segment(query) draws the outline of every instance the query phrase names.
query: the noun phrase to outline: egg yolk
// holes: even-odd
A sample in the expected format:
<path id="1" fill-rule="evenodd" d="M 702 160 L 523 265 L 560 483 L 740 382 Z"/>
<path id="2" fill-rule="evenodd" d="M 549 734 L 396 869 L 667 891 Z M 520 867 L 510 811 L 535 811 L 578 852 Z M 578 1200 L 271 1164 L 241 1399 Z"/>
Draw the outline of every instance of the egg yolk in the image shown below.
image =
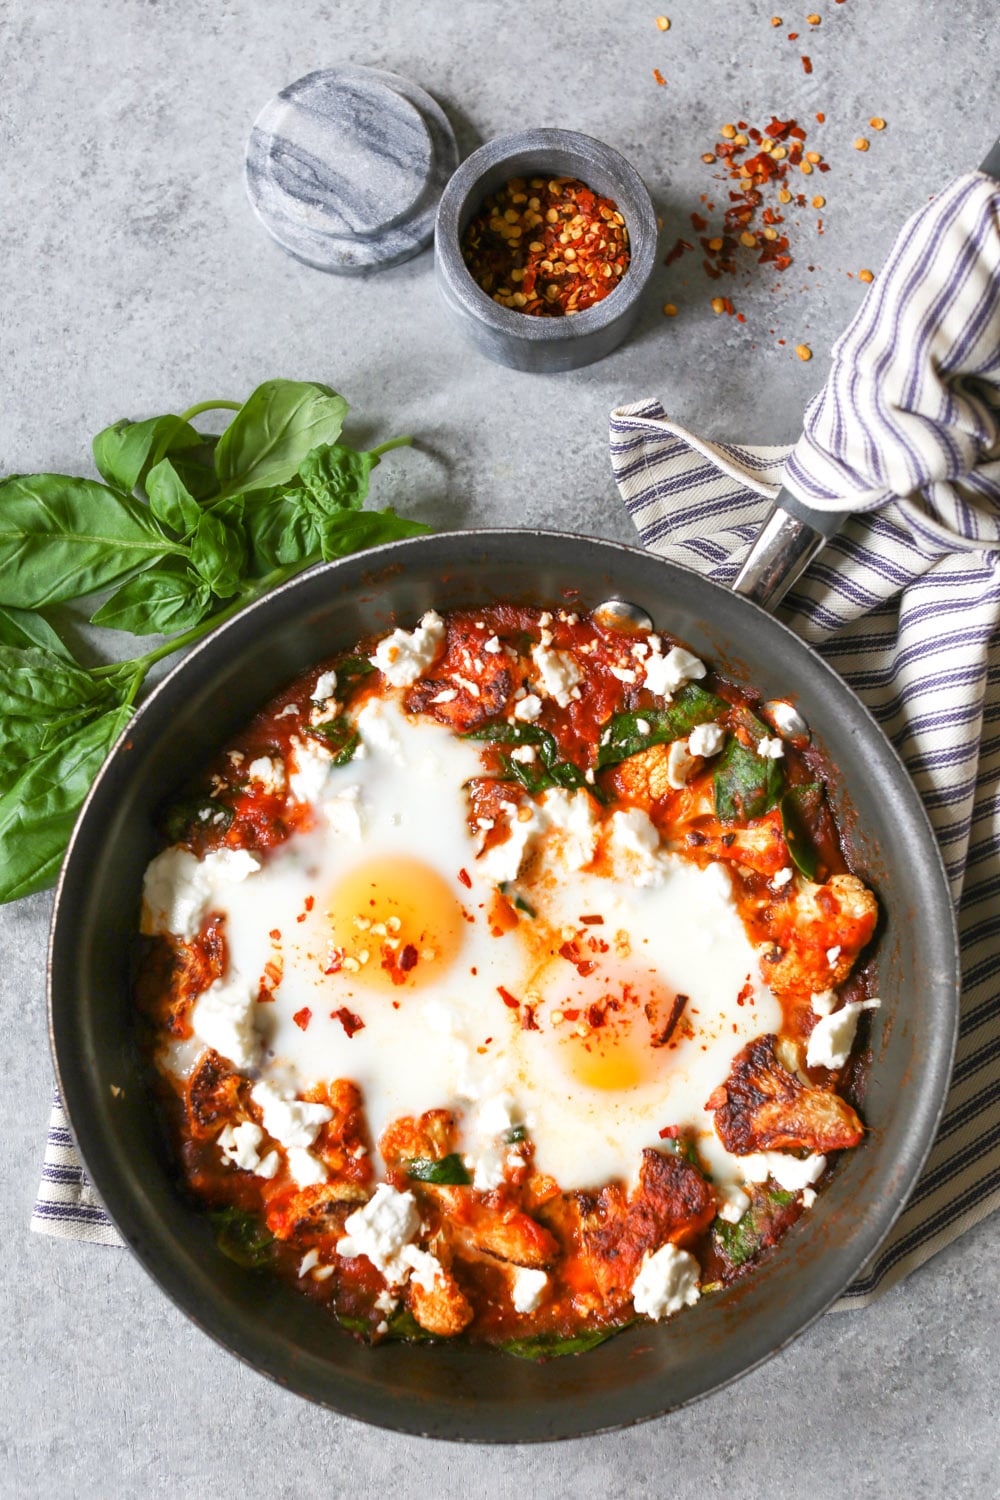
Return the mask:
<path id="1" fill-rule="evenodd" d="M 438 872 L 416 858 L 380 856 L 356 866 L 336 884 L 322 908 L 322 918 L 327 927 L 328 953 L 323 972 L 340 974 L 366 987 L 396 991 L 402 986 L 417 988 L 436 982 L 457 958 L 464 935 L 463 911 L 457 896 Z"/>
<path id="2" fill-rule="evenodd" d="M 545 1026 L 556 1045 L 556 1055 L 562 1070 L 587 1088 L 608 1092 L 623 1092 L 661 1079 L 685 1030 L 681 1024 L 684 998 L 675 996 L 655 972 L 611 970 L 601 966 L 567 984 L 565 973 L 551 967 L 542 983 L 549 998 Z"/>

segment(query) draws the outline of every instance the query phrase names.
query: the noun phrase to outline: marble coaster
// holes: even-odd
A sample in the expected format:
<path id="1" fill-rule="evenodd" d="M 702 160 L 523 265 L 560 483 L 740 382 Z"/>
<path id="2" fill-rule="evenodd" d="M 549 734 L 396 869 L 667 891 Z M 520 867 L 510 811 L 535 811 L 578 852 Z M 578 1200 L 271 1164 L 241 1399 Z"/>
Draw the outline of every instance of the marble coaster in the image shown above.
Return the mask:
<path id="1" fill-rule="evenodd" d="M 313 72 L 292 83 L 266 105 L 255 122 L 247 145 L 245 179 L 252 207 L 268 232 L 289 254 L 318 269 L 345 274 L 392 266 L 411 257 L 431 241 L 439 197 L 458 163 L 458 150 L 450 124 L 435 100 L 411 81 L 388 71 L 356 65 L 343 65 Z"/>

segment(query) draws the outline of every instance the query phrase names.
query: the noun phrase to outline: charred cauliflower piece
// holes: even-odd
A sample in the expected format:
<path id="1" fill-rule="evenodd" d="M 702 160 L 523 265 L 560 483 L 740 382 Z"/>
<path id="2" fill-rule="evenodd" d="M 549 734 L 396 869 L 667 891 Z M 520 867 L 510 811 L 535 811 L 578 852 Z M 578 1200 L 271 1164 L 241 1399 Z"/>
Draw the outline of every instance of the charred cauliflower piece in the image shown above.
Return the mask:
<path id="1" fill-rule="evenodd" d="M 879 912 L 875 896 L 852 874 L 836 874 L 823 885 L 804 884 L 793 900 L 774 907 L 768 930 L 773 946 L 762 953 L 760 964 L 762 977 L 777 997 L 806 1002 L 811 995 L 839 985 L 848 977 L 858 956 L 872 936 Z"/>
<path id="2" fill-rule="evenodd" d="M 646 808 L 658 799 L 667 795 L 673 790 L 668 775 L 669 747 L 664 744 L 658 744 L 629 757 L 617 766 L 614 773 L 615 788 L 625 800 Z"/>
<path id="3" fill-rule="evenodd" d="M 715 1129 L 726 1150 L 740 1156 L 773 1149 L 804 1149 L 818 1154 L 855 1146 L 863 1137 L 863 1126 L 851 1106 L 834 1093 L 805 1085 L 778 1061 L 775 1052 L 776 1036 L 765 1034 L 737 1053 L 727 1082 L 714 1091 L 705 1107 L 715 1112 Z"/>
<path id="4" fill-rule="evenodd" d="M 462 1332 L 473 1319 L 474 1311 L 451 1272 L 442 1266 L 435 1276 L 429 1290 L 422 1282 L 412 1278 L 408 1286 L 408 1300 L 410 1309 L 416 1322 L 429 1333 L 441 1337 L 452 1337 Z"/>
<path id="5" fill-rule="evenodd" d="M 416 1118 L 404 1116 L 390 1124 L 379 1139 L 378 1147 L 387 1167 L 405 1169 L 408 1162 L 417 1159 L 441 1160 L 454 1150 L 455 1124 L 452 1114 L 445 1110 L 431 1110 Z"/>
<path id="6" fill-rule="evenodd" d="M 242 1076 L 234 1072 L 216 1051 L 209 1049 L 200 1059 L 186 1086 L 186 1107 L 190 1132 L 195 1139 L 206 1139 L 217 1133 L 232 1117 L 239 1103 L 241 1087 L 245 1081 Z"/>

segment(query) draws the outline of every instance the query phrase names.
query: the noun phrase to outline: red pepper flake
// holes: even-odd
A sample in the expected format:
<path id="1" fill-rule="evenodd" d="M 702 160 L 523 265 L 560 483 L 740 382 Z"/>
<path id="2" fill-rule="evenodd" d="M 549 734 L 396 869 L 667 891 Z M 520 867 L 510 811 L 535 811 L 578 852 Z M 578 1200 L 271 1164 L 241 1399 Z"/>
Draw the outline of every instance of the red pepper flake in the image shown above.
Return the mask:
<path id="1" fill-rule="evenodd" d="M 326 964 L 323 969 L 324 975 L 331 975 L 339 972 L 342 968 L 346 952 L 344 948 L 331 947 Z"/>
<path id="2" fill-rule="evenodd" d="M 311 912 L 313 909 L 315 904 L 315 900 L 314 896 L 310 895 L 304 899 L 304 905 L 306 912 Z"/>
<path id="3" fill-rule="evenodd" d="M 594 1003 L 589 1006 L 587 1012 L 587 1022 L 590 1027 L 597 1030 L 605 1024 L 606 1016 L 606 1008 L 599 1003 Z"/>
<path id="4" fill-rule="evenodd" d="M 281 931 L 278 929 L 272 929 L 269 934 L 269 936 L 272 942 L 279 942 L 281 939 Z"/>
<path id="5" fill-rule="evenodd" d="M 708 227 L 708 220 L 696 212 L 692 212 L 690 216 L 692 225 L 696 232 L 701 233 L 705 231 Z M 720 153 L 723 148 L 719 147 Z"/>
<path id="6" fill-rule="evenodd" d="M 663 262 L 665 266 L 669 266 L 676 262 L 687 251 L 693 250 L 694 246 L 689 242 L 679 237 L 675 244 L 665 257 Z"/>
<path id="7" fill-rule="evenodd" d="M 653 75 L 658 85 L 665 86 L 666 81 L 660 72 L 658 68 L 653 68 Z"/>
<path id="8" fill-rule="evenodd" d="M 818 112 L 815 117 L 818 123 L 825 123 L 825 113 L 821 112 Z"/>
<path id="9" fill-rule="evenodd" d="M 806 55 L 801 55 L 801 61 L 805 72 L 808 76 L 814 71 L 810 57 Z"/>
<path id="10" fill-rule="evenodd" d="M 526 1004 L 522 1011 L 521 1020 L 521 1029 L 527 1031 L 540 1031 L 540 1028 L 535 1017 L 536 1006 Z"/>
<path id="11" fill-rule="evenodd" d="M 571 1022 L 575 1022 L 579 1019 L 580 1011 L 577 1007 L 572 1009 L 563 1009 L 562 1013 L 565 1020 Z"/>
<path id="12" fill-rule="evenodd" d="M 497 986 L 497 991 L 504 1003 L 507 1007 L 515 1010 L 519 1009 L 520 1002 L 507 990 L 502 986 Z"/>
<path id="13" fill-rule="evenodd" d="M 305 1031 L 310 1023 L 312 1013 L 310 1007 L 303 1007 L 292 1016 L 294 1022 L 301 1030 Z"/>
<path id="14" fill-rule="evenodd" d="M 305 922 L 307 914 L 306 912 L 302 912 L 296 916 L 296 922 L 300 924 Z"/>
<path id="15" fill-rule="evenodd" d="M 471 889 L 472 885 L 471 878 L 465 868 L 461 868 L 458 873 L 458 879 L 466 888 Z"/>
<path id="16" fill-rule="evenodd" d="M 398 960 L 398 967 L 404 974 L 407 973 L 415 967 L 419 957 L 417 948 L 412 944 L 406 944 L 399 953 Z"/>
<path id="17" fill-rule="evenodd" d="M 358 1031 L 365 1028 L 365 1023 L 361 1017 L 349 1010 L 345 1005 L 330 1013 L 331 1019 L 339 1020 L 346 1034 L 350 1038 Z"/>
<path id="18" fill-rule="evenodd" d="M 579 918 L 580 922 L 585 925 L 604 925 L 604 917 L 599 914 L 591 914 L 589 915 L 584 915 Z"/>
<path id="19" fill-rule="evenodd" d="M 681 1131 L 681 1127 L 675 1125 L 665 1127 L 659 1131 L 659 1138 L 664 1140 L 669 1139 L 677 1139 L 680 1135 Z"/>
<path id="20" fill-rule="evenodd" d="M 797 32 L 788 32 L 788 40 L 793 41 L 798 39 L 799 33 Z"/>
<path id="21" fill-rule="evenodd" d="M 754 992 L 754 986 L 750 975 L 748 975 L 746 980 L 737 997 L 737 1005 L 741 1007 L 745 1006 L 747 1000 L 752 999 Z"/>

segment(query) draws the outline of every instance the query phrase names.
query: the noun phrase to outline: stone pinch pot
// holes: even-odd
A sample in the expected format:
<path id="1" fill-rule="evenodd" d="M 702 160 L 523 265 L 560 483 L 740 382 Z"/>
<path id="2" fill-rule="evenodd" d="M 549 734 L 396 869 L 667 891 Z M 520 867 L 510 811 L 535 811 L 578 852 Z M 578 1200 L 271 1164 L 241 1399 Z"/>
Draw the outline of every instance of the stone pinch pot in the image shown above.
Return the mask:
<path id="1" fill-rule="evenodd" d="M 439 204 L 435 229 L 435 270 L 439 293 L 455 325 L 485 356 L 521 371 L 545 373 L 578 368 L 600 359 L 617 347 L 632 331 L 655 263 L 658 229 L 648 190 L 633 166 L 610 146 L 584 134 L 557 129 L 534 129 L 495 138 L 474 152 L 451 177 Z M 599 194 L 613 199 L 624 217 L 629 237 L 630 265 L 617 287 L 602 302 L 570 316 L 536 318 L 498 304 L 475 283 L 461 254 L 461 236 L 485 199 L 511 177 L 536 175 L 576 177 Z"/>
<path id="2" fill-rule="evenodd" d="M 664 1414 L 727 1383 L 774 1354 L 818 1317 L 864 1267 L 904 1206 L 933 1140 L 948 1084 L 958 1013 L 959 973 L 955 925 L 942 862 L 920 799 L 894 749 L 842 680 L 785 626 L 747 599 L 640 549 L 572 535 L 528 530 L 469 531 L 405 540 L 315 568 L 254 603 L 196 646 L 141 706 L 99 774 L 75 828 L 56 896 L 49 960 L 50 1029 L 59 1084 L 86 1170 L 118 1228 L 153 1280 L 200 1327 L 236 1356 L 289 1389 L 350 1416 L 400 1431 L 464 1441 L 523 1442 L 582 1436 Z M 132 979 L 143 870 L 158 847 L 157 816 L 193 773 L 277 691 L 320 659 L 396 622 L 410 627 L 426 608 L 484 604 L 499 598 L 552 607 L 592 608 L 611 598 L 628 601 L 707 659 L 770 698 L 791 698 L 837 773 L 831 792 L 859 874 L 877 891 L 882 911 L 877 956 L 882 1009 L 874 1012 L 863 1143 L 843 1157 L 821 1195 L 751 1277 L 660 1324 L 638 1324 L 587 1353 L 536 1364 L 466 1343 L 364 1347 L 290 1284 L 238 1267 L 216 1248 L 208 1218 L 181 1192 L 167 1152 L 138 1043 Z"/>

